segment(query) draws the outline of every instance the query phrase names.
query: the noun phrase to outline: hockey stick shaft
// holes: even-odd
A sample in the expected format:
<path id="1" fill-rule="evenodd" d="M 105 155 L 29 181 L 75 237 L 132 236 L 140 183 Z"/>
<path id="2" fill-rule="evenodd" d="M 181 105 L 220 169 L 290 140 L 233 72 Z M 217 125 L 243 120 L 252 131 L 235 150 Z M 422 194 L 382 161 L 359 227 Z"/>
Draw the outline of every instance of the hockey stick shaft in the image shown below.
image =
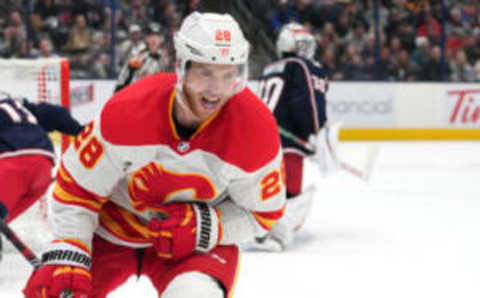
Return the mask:
<path id="1" fill-rule="evenodd" d="M 281 127 L 279 127 L 279 129 L 280 135 L 281 135 L 291 140 L 304 149 L 313 153 L 315 152 L 315 148 L 313 148 L 312 144 L 295 135 L 289 131 Z"/>
<path id="2" fill-rule="evenodd" d="M 280 135 L 281 135 L 291 140 L 304 149 L 313 153 L 315 152 L 315 148 L 308 142 L 297 136 L 285 129 L 279 126 Z M 362 171 L 352 166 L 341 160 L 337 160 L 340 167 L 344 170 L 350 173 L 363 181 L 368 181 L 367 175 Z M 332 155 L 336 160 L 336 155 L 334 154 L 333 149 L 329 146 L 329 150 Z"/>
<path id="3" fill-rule="evenodd" d="M 0 219 L 0 230 L 5 236 L 12 244 L 34 268 L 34 272 L 38 270 L 42 264 L 41 260 L 37 257 L 33 251 L 26 245 L 23 242 L 16 234 L 4 221 L 5 220 Z M 60 298 L 73 298 L 73 294 L 69 290 L 65 290 L 61 293 Z"/>
<path id="4" fill-rule="evenodd" d="M 0 229 L 1 231 L 5 236 L 14 246 L 24 257 L 34 268 L 36 271 L 41 265 L 41 260 L 34 254 L 32 250 L 27 247 L 11 228 L 2 220 L 0 220 Z"/>

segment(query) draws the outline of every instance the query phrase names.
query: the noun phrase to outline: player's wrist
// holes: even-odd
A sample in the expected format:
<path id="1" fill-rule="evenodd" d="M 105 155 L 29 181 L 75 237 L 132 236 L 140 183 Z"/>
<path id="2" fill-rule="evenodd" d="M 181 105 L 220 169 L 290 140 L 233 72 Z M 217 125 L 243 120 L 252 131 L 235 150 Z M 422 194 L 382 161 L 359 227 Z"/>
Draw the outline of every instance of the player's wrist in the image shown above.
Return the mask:
<path id="1" fill-rule="evenodd" d="M 214 248 L 218 243 L 220 239 L 220 223 L 218 215 L 216 209 L 204 203 L 193 203 L 192 206 L 194 210 L 197 221 L 197 226 L 196 241 L 195 250 L 202 252 L 207 252 Z"/>
<path id="2" fill-rule="evenodd" d="M 42 265 L 64 265 L 69 266 L 80 267 L 90 271 L 91 263 L 91 253 L 89 247 L 79 240 L 73 239 L 58 239 L 51 242 L 47 249 L 42 255 Z"/>

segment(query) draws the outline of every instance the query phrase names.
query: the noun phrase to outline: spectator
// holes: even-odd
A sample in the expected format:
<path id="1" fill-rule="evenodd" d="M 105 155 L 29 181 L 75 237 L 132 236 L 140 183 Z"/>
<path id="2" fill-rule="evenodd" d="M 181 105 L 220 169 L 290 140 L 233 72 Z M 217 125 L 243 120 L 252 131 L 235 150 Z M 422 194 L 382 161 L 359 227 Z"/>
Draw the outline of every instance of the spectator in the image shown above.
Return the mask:
<path id="1" fill-rule="evenodd" d="M 23 40 L 19 41 L 18 46 L 15 52 L 13 57 L 16 58 L 30 59 L 37 58 L 38 56 L 38 51 L 30 46 L 32 45 L 26 41 L 28 40 L 26 39 L 21 39 Z"/>
<path id="2" fill-rule="evenodd" d="M 457 82 L 471 82 L 475 80 L 474 71 L 472 65 L 468 63 L 468 61 L 465 53 L 463 50 L 459 50 L 456 54 L 454 60 L 450 62 L 451 73 L 450 77 L 452 81 Z"/>
<path id="3" fill-rule="evenodd" d="M 86 20 L 84 15 L 80 14 L 75 17 L 75 24 L 71 29 L 69 33 L 69 37 L 63 49 L 69 55 L 72 60 L 72 64 L 77 65 L 81 67 L 86 67 L 88 58 L 87 52 L 92 43 L 92 38 L 90 30 L 87 26 Z"/>
<path id="4" fill-rule="evenodd" d="M 396 63 L 393 69 L 393 77 L 395 81 L 415 81 L 417 72 L 418 72 L 417 67 L 414 62 L 410 58 L 410 56 L 407 50 L 401 49 L 396 58 Z"/>
<path id="5" fill-rule="evenodd" d="M 469 28 L 469 24 L 465 22 L 465 24 L 463 23 L 462 18 L 462 12 L 459 6 L 456 6 L 451 10 L 450 15 L 449 21 L 446 27 L 446 33 L 448 37 L 456 31 L 460 30 L 462 31 L 466 29 L 471 29 Z"/>
<path id="6" fill-rule="evenodd" d="M 342 12 L 346 11 L 345 5 L 341 4 L 336 1 L 330 0 L 326 0 L 322 1 L 313 1 L 314 9 L 312 9 L 312 16 L 310 17 L 310 21 L 313 25 L 317 27 L 321 27 L 325 22 L 329 22 L 333 23 L 338 20 Z"/>
<path id="7" fill-rule="evenodd" d="M 335 23 L 335 30 L 340 38 L 344 38 L 347 34 L 349 31 L 350 26 L 351 28 L 351 24 L 348 12 L 346 11 L 344 11 L 339 17 L 337 21 Z"/>
<path id="8" fill-rule="evenodd" d="M 320 39 L 320 43 L 322 48 L 324 48 L 328 46 L 335 47 L 335 48 L 339 45 L 340 41 L 340 40 L 335 30 L 333 23 L 329 22 L 325 22 L 321 34 L 319 35 L 316 34 L 315 37 L 317 40 Z"/>
<path id="9" fill-rule="evenodd" d="M 291 22 L 301 23 L 301 24 L 305 22 L 305 20 L 311 20 L 310 16 L 311 6 L 311 0 L 296 0 L 290 1 L 284 0 L 280 0 L 279 8 L 277 10 L 273 15 L 272 24 L 274 31 L 278 33 L 280 29 L 284 25 Z"/>
<path id="10" fill-rule="evenodd" d="M 128 85 L 148 75 L 154 74 L 165 70 L 166 64 L 163 55 L 163 48 L 164 38 L 161 34 L 160 27 L 157 23 L 151 23 L 148 28 L 147 34 L 145 38 L 145 42 L 138 49 L 134 49 L 129 58 L 125 63 L 119 75 L 115 89 L 115 93 Z"/>
<path id="11" fill-rule="evenodd" d="M 333 80 L 342 80 L 346 77 L 344 77 L 344 73 L 340 70 L 338 65 L 337 64 L 337 59 L 336 54 L 333 48 L 334 47 L 327 47 L 324 52 L 323 57 L 321 61 L 327 73 L 329 78 Z"/>
<path id="12" fill-rule="evenodd" d="M 94 67 L 88 67 L 89 74 L 94 78 L 104 79 L 114 76 L 111 72 L 110 57 L 110 35 L 99 31 L 92 34 L 92 44 L 88 51 L 88 57 L 89 61 L 88 65 L 92 65 Z"/>
<path id="13" fill-rule="evenodd" d="M 475 80 L 476 82 L 480 82 L 480 60 L 477 60 L 474 66 L 474 72 Z"/>
<path id="14" fill-rule="evenodd" d="M 142 43 L 142 31 L 141 27 L 137 24 L 131 24 L 129 27 L 128 31 L 129 35 L 129 38 L 122 42 L 119 47 L 118 50 L 118 61 L 121 65 L 128 57 L 128 55 L 137 49 Z"/>
<path id="15" fill-rule="evenodd" d="M 33 29 L 28 41 L 38 48 L 39 53 L 23 44 L 27 32 L 22 17 L 22 0 L 2 0 L 0 4 L 0 55 L 6 57 L 30 57 L 43 54 L 39 40 L 48 39 L 59 55 L 71 57 L 73 75 L 84 72 L 83 76 L 87 76 L 90 69 L 86 67 L 94 61 L 108 61 L 102 52 L 98 52 L 90 32 L 103 32 L 105 37 L 101 47 L 108 47 L 107 37 L 110 38 L 111 20 L 110 0 L 35 0 L 32 14 L 30 18 Z M 374 5 L 372 1 L 328 0 L 265 0 L 244 3 L 257 23 L 265 25 L 267 35 L 274 39 L 275 28 L 279 28 L 283 23 L 294 20 L 301 23 L 314 32 L 317 43 L 317 57 L 331 57 L 327 53 L 331 46 L 337 57 L 342 57 L 349 44 L 354 43 L 360 56 L 364 68 L 373 69 L 375 58 L 375 35 L 367 32 L 373 23 L 372 13 Z M 430 55 L 431 45 L 440 45 L 442 41 L 440 21 L 442 17 L 442 8 L 438 1 L 423 0 L 419 1 L 407 0 L 385 1 L 378 1 L 380 5 L 380 47 L 384 47 L 384 38 L 388 35 L 392 62 L 397 67 L 397 60 L 402 49 L 406 49 L 410 60 L 420 69 L 425 65 Z M 117 52 L 115 64 L 115 70 L 125 61 L 132 48 L 141 40 L 140 31 L 154 19 L 162 25 L 165 39 L 162 54 L 168 70 L 173 68 L 173 42 L 172 37 L 184 15 L 193 10 L 205 8 L 203 0 L 137 0 L 133 1 L 121 0 L 114 20 L 117 30 Z M 480 7 L 477 1 L 445 1 L 448 14 L 445 24 L 447 44 L 446 63 L 450 65 L 454 61 L 458 51 L 463 50 L 471 66 L 480 58 Z M 268 48 L 258 51 L 259 55 L 252 55 L 252 63 L 260 69 L 271 59 Z M 78 29 L 78 15 L 83 15 L 85 25 L 83 29 Z M 421 71 L 419 78 L 429 71 Z M 421 40 L 421 44 L 416 43 L 417 38 Z M 256 38 L 261 35 L 251 34 Z M 261 48 L 264 44 L 254 48 Z M 128 39 L 124 40 L 128 33 Z"/>
<path id="16" fill-rule="evenodd" d="M 93 67 L 91 68 L 90 77 L 98 79 L 106 79 L 111 77 L 109 69 L 110 67 L 111 59 L 109 54 L 102 52 L 98 52 L 93 58 L 93 64 L 92 62 Z"/>
<path id="17" fill-rule="evenodd" d="M 449 77 L 450 70 L 447 63 L 442 63 L 442 57 L 441 50 L 439 46 L 433 46 L 430 52 L 430 56 L 428 61 L 421 70 L 419 78 L 420 80 L 429 81 L 442 81 Z"/>
<path id="18" fill-rule="evenodd" d="M 391 60 L 391 52 L 389 47 L 388 46 L 384 46 L 380 49 L 380 53 L 378 69 L 378 77 L 375 78 L 378 80 L 385 80 L 389 81 L 394 80 L 394 73 L 393 66 Z"/>
<path id="19" fill-rule="evenodd" d="M 440 41 L 441 37 L 442 27 L 440 24 L 431 13 L 427 12 L 424 16 L 423 21 L 422 19 L 423 24 L 417 29 L 417 36 L 422 36 L 427 37 L 432 41 L 433 41 L 438 44 Z"/>
<path id="20" fill-rule="evenodd" d="M 431 56 L 431 48 L 430 43 L 427 37 L 417 37 L 416 42 L 416 47 L 412 54 L 412 60 L 418 67 L 422 69 L 428 62 Z"/>
<path id="21" fill-rule="evenodd" d="M 358 21 L 353 24 L 353 28 L 347 34 L 343 41 L 344 44 L 349 44 L 347 45 L 353 44 L 359 52 L 363 51 L 366 45 L 366 37 L 365 39 L 366 33 L 366 25 L 362 22 Z"/>
<path id="22" fill-rule="evenodd" d="M 401 41 L 399 37 L 398 37 L 395 36 L 390 39 L 390 47 L 391 53 L 395 58 L 402 52 L 403 48 L 401 44 Z"/>
<path id="23" fill-rule="evenodd" d="M 26 41 L 26 29 L 21 16 L 20 11 L 14 10 L 9 16 L 8 26 L 4 30 L 4 50 L 3 55 L 7 57 L 15 56 L 17 51 L 21 45 L 20 46 L 21 42 Z"/>
<path id="24" fill-rule="evenodd" d="M 343 68 L 344 76 L 346 80 L 360 81 L 367 80 L 371 80 L 372 78 L 371 71 L 367 70 L 364 62 L 358 54 L 354 54 L 350 60 L 348 62 L 344 64 Z"/>
<path id="25" fill-rule="evenodd" d="M 472 35 L 466 37 L 464 50 L 470 63 L 473 64 L 478 60 L 480 59 L 480 27 L 474 29 Z"/>
<path id="26" fill-rule="evenodd" d="M 455 57 L 457 52 L 465 47 L 465 32 L 463 28 L 453 28 L 452 31 L 451 35 L 447 38 L 447 42 L 446 47 L 450 56 L 451 57 Z"/>
<path id="27" fill-rule="evenodd" d="M 415 48 L 415 40 L 417 36 L 415 30 L 414 26 L 412 24 L 407 18 L 403 18 L 401 24 L 400 22 L 398 29 L 398 33 L 395 35 L 400 38 L 402 45 L 402 47 L 406 49 L 410 52 Z"/>
<path id="28" fill-rule="evenodd" d="M 58 57 L 58 55 L 54 53 L 53 48 L 53 46 L 51 42 L 48 38 L 42 38 L 39 42 L 39 48 L 38 46 L 39 53 L 38 57 L 41 58 L 51 58 Z"/>
<path id="29" fill-rule="evenodd" d="M 32 17 L 31 15 L 32 26 L 35 32 L 37 33 L 49 31 L 54 28 L 58 26 L 58 15 L 60 14 L 60 10 L 59 6 L 54 3 L 54 0 L 39 0 L 34 7 Z"/>
<path id="30" fill-rule="evenodd" d="M 105 7 L 101 3 L 101 1 L 91 0 L 75 0 L 70 2 L 72 2 L 72 6 L 71 10 L 73 15 L 83 15 L 87 24 L 94 30 L 99 30 L 108 29 L 104 26 L 106 21 L 111 19 L 105 14 Z"/>

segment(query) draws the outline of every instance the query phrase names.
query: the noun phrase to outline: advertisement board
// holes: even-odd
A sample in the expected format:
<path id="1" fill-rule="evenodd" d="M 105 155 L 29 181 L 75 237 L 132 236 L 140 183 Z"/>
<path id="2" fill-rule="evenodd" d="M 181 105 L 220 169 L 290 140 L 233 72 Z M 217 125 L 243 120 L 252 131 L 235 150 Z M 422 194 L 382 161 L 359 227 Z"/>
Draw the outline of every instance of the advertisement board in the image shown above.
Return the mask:
<path id="1" fill-rule="evenodd" d="M 342 121 L 341 139 L 347 140 L 480 140 L 480 84 L 430 83 L 397 83 L 375 82 L 330 82 L 327 98 L 327 111 L 330 122 Z M 113 93 L 115 81 L 111 80 L 72 80 L 71 85 L 72 113 L 83 122 L 87 122 L 93 118 Z M 257 91 L 257 81 L 250 81 L 249 86 L 253 91 Z"/>

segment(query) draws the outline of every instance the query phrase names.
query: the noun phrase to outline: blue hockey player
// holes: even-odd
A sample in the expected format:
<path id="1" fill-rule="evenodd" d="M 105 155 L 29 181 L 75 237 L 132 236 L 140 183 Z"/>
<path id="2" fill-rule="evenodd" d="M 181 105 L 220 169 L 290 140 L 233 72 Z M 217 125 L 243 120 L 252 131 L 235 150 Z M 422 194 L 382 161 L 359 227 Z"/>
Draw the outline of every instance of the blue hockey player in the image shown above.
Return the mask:
<path id="1" fill-rule="evenodd" d="M 55 157 L 54 147 L 47 132 L 56 131 L 71 135 L 76 135 L 83 129 L 82 125 L 73 118 L 67 109 L 61 106 L 44 102 L 34 103 L 24 99 L 16 99 L 4 92 L 0 92 L 0 218 L 8 223 L 20 215 L 42 196 L 52 181 L 52 169 L 54 165 Z"/>
<path id="2" fill-rule="evenodd" d="M 313 186 L 302 191 L 304 158 L 309 157 L 318 164 L 323 175 L 336 169 L 335 161 L 327 147 L 327 138 L 333 137 L 326 127 L 327 118 L 326 109 L 326 94 L 328 86 L 327 74 L 324 68 L 313 59 L 316 48 L 316 42 L 314 37 L 306 27 L 297 23 L 290 23 L 283 26 L 276 41 L 277 53 L 280 59 L 266 66 L 260 80 L 259 89 L 260 96 L 274 114 L 280 129 L 286 173 L 287 191 L 287 204 L 285 216 L 274 226 L 271 232 L 266 238 L 258 239 L 256 244 L 257 248 L 269 250 L 282 250 L 293 241 L 295 233 L 303 223 L 311 207 L 312 197 L 314 190 Z M 298 140 L 308 140 L 307 146 L 301 144 Z"/>

